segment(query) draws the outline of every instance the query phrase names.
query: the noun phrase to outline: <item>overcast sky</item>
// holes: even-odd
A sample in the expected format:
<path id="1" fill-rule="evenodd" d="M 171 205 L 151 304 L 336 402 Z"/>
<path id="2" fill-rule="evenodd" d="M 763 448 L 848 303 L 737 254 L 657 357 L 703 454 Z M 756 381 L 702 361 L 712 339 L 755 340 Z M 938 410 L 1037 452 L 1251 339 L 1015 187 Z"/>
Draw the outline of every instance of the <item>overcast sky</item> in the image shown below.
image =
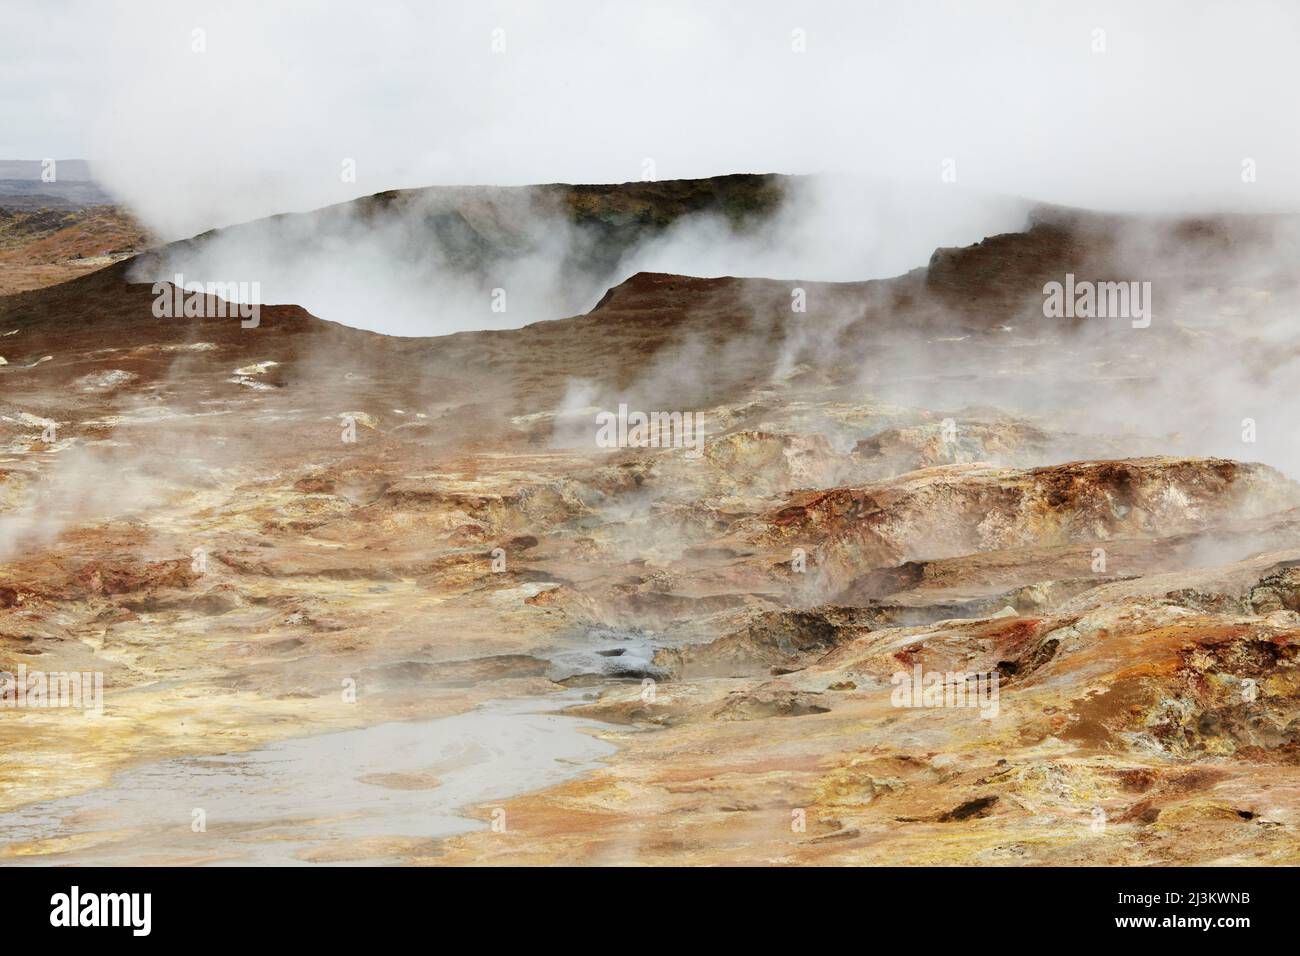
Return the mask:
<path id="1" fill-rule="evenodd" d="M 964 187 L 1109 209 L 1300 207 L 1300 4 L 1283 2 L 949 3 L 702 2 L 307 3 L 77 2 L 7 0 L 0 45 L 0 158 L 83 157 L 155 227 L 171 235 L 400 186 L 446 183 L 615 182 L 643 178 L 650 159 L 657 179 L 747 171 L 852 171 L 885 180 L 936 182 L 947 167 Z M 347 158 L 356 161 L 356 182 L 341 177 Z M 1255 182 L 1242 182 L 1245 161 L 1253 161 Z"/>

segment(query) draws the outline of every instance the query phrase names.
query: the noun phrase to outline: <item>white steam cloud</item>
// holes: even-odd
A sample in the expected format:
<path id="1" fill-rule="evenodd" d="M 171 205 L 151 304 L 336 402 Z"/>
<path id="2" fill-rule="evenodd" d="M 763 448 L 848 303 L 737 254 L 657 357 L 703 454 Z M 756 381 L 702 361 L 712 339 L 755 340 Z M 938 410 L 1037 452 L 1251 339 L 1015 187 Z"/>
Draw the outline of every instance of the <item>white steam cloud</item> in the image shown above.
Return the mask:
<path id="1" fill-rule="evenodd" d="M 399 187 L 447 183 L 618 182 L 642 178 L 648 159 L 659 180 L 746 171 L 851 172 L 889 181 L 935 183 L 950 159 L 960 184 L 975 190 L 1097 208 L 1137 209 L 1294 207 L 1300 200 L 1300 138 L 1291 117 L 1300 69 L 1293 50 L 1300 10 L 1285 2 L 1121 2 L 1086 4 L 789 2 L 610 4 L 592 1 L 423 3 L 119 2 L 11 3 L 0 45 L 4 74 L 0 155 L 35 157 L 81 154 L 164 238 Z M 356 182 L 340 177 L 345 159 L 356 160 Z M 1244 161 L 1254 163 L 1255 182 L 1242 182 Z"/>

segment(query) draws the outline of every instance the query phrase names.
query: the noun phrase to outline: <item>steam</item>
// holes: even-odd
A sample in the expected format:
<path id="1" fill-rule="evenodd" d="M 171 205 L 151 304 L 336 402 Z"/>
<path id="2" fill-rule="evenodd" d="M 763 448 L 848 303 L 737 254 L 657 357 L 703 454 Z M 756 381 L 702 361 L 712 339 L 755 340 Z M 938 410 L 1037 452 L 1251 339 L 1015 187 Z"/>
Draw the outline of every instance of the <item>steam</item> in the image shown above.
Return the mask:
<path id="1" fill-rule="evenodd" d="M 13 506 L 0 513 L 0 563 L 18 559 L 25 553 L 42 550 L 57 540 L 64 531 L 77 526 L 126 515 L 140 509 L 156 508 L 174 487 L 151 466 L 164 465 L 164 456 L 158 455 L 154 461 L 136 452 L 126 455 L 114 455 L 111 450 L 72 446 L 60 452 L 55 462 L 43 469 L 17 495 Z M 112 473 L 113 481 L 105 481 L 102 476 Z"/>
<path id="2" fill-rule="evenodd" d="M 171 280 L 176 273 L 200 281 L 227 281 L 220 276 L 259 284 L 262 302 L 302 304 L 315 315 L 354 327 L 397 335 L 438 335 L 461 330 L 512 327 L 588 309 L 603 291 L 608 275 L 583 274 L 573 263 L 584 257 L 593 239 L 569 224 L 544 196 L 522 187 L 514 190 L 489 190 L 478 196 L 457 189 L 410 193 L 385 206 L 347 204 L 310 215 L 277 217 L 232 228 L 163 250 L 138 264 L 133 281 Z"/>
<path id="3" fill-rule="evenodd" d="M 136 280 L 259 281 L 264 302 L 296 302 L 328 320 L 403 336 L 510 327 L 587 311 L 608 288 L 639 271 L 774 277 L 788 293 L 800 283 L 885 278 L 925 265 L 932 251 L 1022 227 L 1029 199 L 1123 211 L 1286 210 L 1299 206 L 1300 137 L 1269 118 L 1286 114 L 1299 70 L 1288 46 L 1300 13 L 1280 4 L 1102 4 L 1029 18 L 930 2 L 883 9 L 762 3 L 727 9 L 668 3 L 644 11 L 582 3 L 544 11 L 523 3 L 419 6 L 358 18 L 350 5 L 310 5 L 282 18 L 255 4 L 158 3 L 68 6 L 66 30 L 23 13 L 0 44 L 66 67 L 52 84 L 64 97 L 46 121 L 25 108 L 14 154 L 88 153 L 97 173 L 158 235 L 178 239 L 217 226 L 427 183 L 659 180 L 753 169 L 819 174 L 793 181 L 775 218 L 755 231 L 711 215 L 685 217 L 601 268 L 575 268 L 602 240 L 559 214 L 534 189 L 498 190 L 485 206 L 454 192 L 421 195 L 378 216 L 358 207 L 260 222 L 185 244 L 138 268 Z M 644 407 L 681 383 L 737 379 L 757 360 L 771 361 L 763 384 L 779 384 L 803 370 L 857 365 L 849 396 L 969 416 L 986 406 L 1047 420 L 1082 436 L 1114 433 L 1131 447 L 1262 459 L 1295 471 L 1297 441 L 1283 414 L 1297 358 L 1284 342 L 1295 291 L 1281 277 L 1297 246 L 1284 227 L 1242 257 L 1228 249 L 1194 262 L 1185 246 L 1125 225 L 1106 264 L 1157 289 L 1152 333 L 1090 325 L 1070 333 L 1071 357 L 1045 370 L 1036 345 L 1051 336 L 1032 283 L 1007 307 L 1005 336 L 873 334 L 891 321 L 886 306 L 823 304 L 797 320 L 755 301 L 739 334 L 724 341 L 690 336 L 654 358 L 617 392 L 592 382 L 572 381 L 563 413 L 626 399 Z M 464 250 L 429 226 L 450 216 L 509 252 L 466 266 Z M 1258 424 L 1257 440 L 1242 448 L 1245 420 Z M 1225 283 L 1193 281 L 1208 268 Z M 1079 363 L 1102 370 L 1089 385 Z"/>
<path id="4" fill-rule="evenodd" d="M 640 271 L 716 276 L 794 276 L 831 281 L 890 276 L 924 262 L 936 245 L 963 244 L 1024 224 L 1026 202 L 935 187 L 885 190 L 878 184 L 850 177 L 811 177 L 787 180 L 777 211 L 763 222 L 739 224 L 716 212 L 683 215 L 662 233 L 634 244 L 620 256 L 608 236 L 567 216 L 556 191 L 530 188 L 437 189 L 404 193 L 390 201 L 345 204 L 307 215 L 282 216 L 234 227 L 165 248 L 138 263 L 131 279 L 141 282 L 172 280 L 177 274 L 202 282 L 258 282 L 263 303 L 298 303 L 316 315 L 357 328 L 398 335 L 434 335 L 478 329 L 509 328 L 588 311 L 607 290 Z"/>
<path id="5" fill-rule="evenodd" d="M 448 183 L 624 182 L 652 174 L 661 181 L 739 171 L 848 172 L 894 182 L 933 184 L 949 159 L 959 183 L 973 190 L 1093 208 L 1162 210 L 1294 208 L 1300 201 L 1300 140 L 1287 122 L 1300 69 L 1291 53 L 1300 11 L 1277 1 L 1059 4 L 1033 17 L 1011 2 L 974 6 L 937 0 L 904 4 L 790 3 L 612 5 L 586 0 L 544 7 L 525 2 L 403 4 L 364 10 L 344 2 L 268 6 L 251 2 L 87 2 L 13 10 L 0 39 L 0 56 L 15 67 L 1 93 L 0 156 L 88 156 L 98 176 L 168 240 L 280 212 L 307 210 L 386 189 Z M 1242 181 L 1246 159 L 1254 161 L 1255 181 Z M 355 181 L 343 177 L 346 159 L 355 160 Z"/>
<path id="6" fill-rule="evenodd" d="M 9 417 L 2 448 L 22 462 L 0 485 L 4 507 L 0 514 L 0 563 L 17 560 L 53 545 L 67 531 L 102 522 L 139 520 L 137 526 L 167 527 L 170 509 L 188 496 L 230 481 L 233 471 L 253 464 L 264 451 L 253 438 L 229 427 L 230 417 L 238 414 L 239 404 L 232 401 L 230 410 L 193 412 L 158 402 L 156 397 L 170 393 L 185 404 L 195 360 L 181 356 L 172 361 L 167 374 L 147 393 L 121 393 L 107 398 L 103 407 L 113 413 L 104 418 L 87 422 L 52 421 L 28 415 L 25 420 Z M 97 429 L 111 425 L 112 438 L 92 441 L 77 426 Z M 41 424 L 58 425 L 54 444 L 43 444 Z M 68 409 L 50 413 L 64 420 Z M 158 557 L 176 558 L 182 555 L 166 552 Z"/>

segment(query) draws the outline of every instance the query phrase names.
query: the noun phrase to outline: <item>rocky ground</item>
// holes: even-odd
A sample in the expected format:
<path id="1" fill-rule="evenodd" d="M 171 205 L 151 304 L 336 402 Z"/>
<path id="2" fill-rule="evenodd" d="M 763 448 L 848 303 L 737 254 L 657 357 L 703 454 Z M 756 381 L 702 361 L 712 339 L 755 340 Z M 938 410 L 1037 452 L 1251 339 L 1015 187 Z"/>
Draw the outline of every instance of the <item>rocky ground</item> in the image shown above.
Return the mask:
<path id="1" fill-rule="evenodd" d="M 1288 268 L 1256 268 L 1289 224 L 1262 219 L 1134 223 L 1046 209 L 1022 232 L 949 251 L 901 278 L 855 284 L 637 274 L 611 289 L 588 314 L 507 331 L 396 339 L 325 322 L 294 306 L 263 306 L 257 329 L 233 319 L 155 319 L 149 285 L 128 282 L 129 261 L 0 302 L 0 669 L 104 672 L 104 716 L 13 709 L 0 716 L 0 812 L 103 785 L 119 770 L 172 756 L 246 751 L 280 738 L 462 712 L 480 702 L 586 687 L 579 713 L 616 726 L 603 733 L 619 747 L 602 769 L 504 803 L 506 825 L 442 841 L 390 841 L 384 852 L 413 863 L 956 863 L 985 865 L 1295 863 L 1300 857 L 1296 644 L 1300 643 L 1300 490 L 1280 446 L 1242 443 L 1240 420 L 1283 421 L 1295 341 L 1275 333 L 1297 292 Z M 1168 304 L 1149 328 L 1042 318 L 1042 284 L 1066 273 L 1154 276 Z M 619 406 L 703 414 L 704 449 L 596 447 L 594 414 Z M 0 844 L 0 859 L 60 861 L 140 837 L 72 818 L 54 839 Z M 951 690 L 974 674 L 998 690 L 956 706 L 898 706 L 896 674 L 941 673 Z M 618 223 L 638 201 L 672 219 L 696 209 L 669 185 L 659 197 L 587 199 L 586 214 Z M 334 846 L 331 861 L 370 858 L 373 847 Z M 1249 380 L 1235 405 L 1215 383 Z M 792 289 L 805 293 L 807 312 L 791 311 Z M 188 807 L 170 821 L 189 839 Z"/>
<path id="2" fill-rule="evenodd" d="M 0 193 L 0 296 L 54 285 L 129 257 L 148 246 L 148 239 L 142 227 L 118 206 L 96 205 L 71 209 L 59 208 L 22 209 L 11 203 L 11 198 Z"/>

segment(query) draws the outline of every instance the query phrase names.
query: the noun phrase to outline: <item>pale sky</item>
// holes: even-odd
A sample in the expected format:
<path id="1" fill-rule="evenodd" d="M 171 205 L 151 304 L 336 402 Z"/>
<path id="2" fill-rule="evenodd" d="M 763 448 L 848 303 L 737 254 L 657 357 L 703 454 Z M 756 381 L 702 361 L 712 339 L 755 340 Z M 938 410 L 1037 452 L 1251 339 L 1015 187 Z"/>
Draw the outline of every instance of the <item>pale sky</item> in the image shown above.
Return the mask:
<path id="1" fill-rule="evenodd" d="M 1108 209 L 1300 208 L 1300 4 L 1282 2 L 958 3 L 924 2 L 585 2 L 363 3 L 7 0 L 0 40 L 0 158 L 86 157 L 97 164 L 97 174 L 161 232 L 179 234 L 280 211 L 304 209 L 396 186 L 460 183 L 617 182 L 642 178 L 649 159 L 659 180 L 744 171 L 849 171 L 888 181 L 935 182 L 949 159 L 961 185 L 973 189 Z M 339 175 L 346 159 L 356 162 L 355 183 Z"/>

